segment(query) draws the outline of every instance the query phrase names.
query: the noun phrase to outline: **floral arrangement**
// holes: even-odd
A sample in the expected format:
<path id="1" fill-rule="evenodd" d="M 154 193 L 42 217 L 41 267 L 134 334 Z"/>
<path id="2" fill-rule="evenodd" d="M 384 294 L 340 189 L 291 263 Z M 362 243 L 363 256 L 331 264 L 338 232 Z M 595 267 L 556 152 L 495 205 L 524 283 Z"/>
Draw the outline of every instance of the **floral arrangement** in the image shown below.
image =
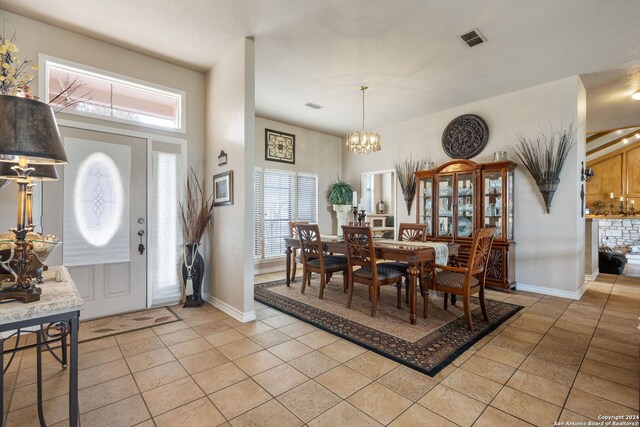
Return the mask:
<path id="1" fill-rule="evenodd" d="M 31 60 L 19 60 L 16 54 L 20 51 L 15 43 L 15 35 L 9 40 L 0 35 L 0 94 L 4 95 L 23 96 L 27 98 L 38 99 L 31 94 L 31 88 L 29 84 L 36 76 L 32 73 L 27 70 L 37 70 L 38 66 Z"/>

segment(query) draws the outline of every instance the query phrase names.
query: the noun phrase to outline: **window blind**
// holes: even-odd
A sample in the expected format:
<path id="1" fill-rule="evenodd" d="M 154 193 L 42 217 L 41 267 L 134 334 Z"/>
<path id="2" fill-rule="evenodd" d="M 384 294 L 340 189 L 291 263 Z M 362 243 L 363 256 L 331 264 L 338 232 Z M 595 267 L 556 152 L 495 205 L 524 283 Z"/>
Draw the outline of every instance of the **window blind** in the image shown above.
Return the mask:
<path id="1" fill-rule="evenodd" d="M 317 222 L 317 176 L 315 175 L 276 170 L 255 168 L 254 176 L 254 258 L 261 259 L 279 256 L 285 253 L 284 237 L 289 237 L 289 221 L 308 221 L 312 223 Z"/>
<path id="2" fill-rule="evenodd" d="M 263 206 L 262 202 L 263 198 L 262 177 L 262 172 L 260 168 L 255 168 L 254 171 L 254 245 L 254 259 L 261 259 L 263 254 L 262 239 L 263 233 L 262 227 L 263 223 L 262 219 L 263 217 Z"/>
<path id="3" fill-rule="evenodd" d="M 306 174 L 298 174 L 297 179 L 297 221 L 307 221 L 311 223 L 317 223 L 317 176 Z"/>
<path id="4" fill-rule="evenodd" d="M 288 223 L 294 220 L 295 182 L 295 174 L 290 172 L 269 170 L 264 170 L 263 179 L 263 192 L 264 226 L 263 237 L 264 257 L 267 258 L 283 254 L 285 249 L 283 238 L 289 236 L 289 228 Z"/>

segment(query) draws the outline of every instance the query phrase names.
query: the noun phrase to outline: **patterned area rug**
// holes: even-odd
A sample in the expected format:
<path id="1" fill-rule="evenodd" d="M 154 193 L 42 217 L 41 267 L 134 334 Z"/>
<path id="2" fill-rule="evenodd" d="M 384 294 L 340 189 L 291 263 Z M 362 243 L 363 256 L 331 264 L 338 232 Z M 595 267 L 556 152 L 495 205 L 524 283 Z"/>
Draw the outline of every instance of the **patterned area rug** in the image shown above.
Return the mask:
<path id="1" fill-rule="evenodd" d="M 417 307 L 418 323 L 412 326 L 409 322 L 409 312 L 403 287 L 401 309 L 397 308 L 396 286 L 383 286 L 375 319 L 370 316 L 370 304 L 367 286 L 356 284 L 351 310 L 345 307 L 347 296 L 342 289 L 342 277 L 338 274 L 331 279 L 331 283 L 325 289 L 324 300 L 318 299 L 319 279 L 313 278 L 304 295 L 300 293 L 300 278 L 288 288 L 284 280 L 255 285 L 255 300 L 265 304 L 412 368 L 431 376 L 435 375 L 463 352 L 522 308 L 522 306 L 486 299 L 489 322 L 484 321 L 477 298 L 472 298 L 472 314 L 475 331 L 471 332 L 467 329 L 460 299 L 446 311 L 442 308 L 443 298 L 441 294 L 430 302 L 428 319 L 422 317 L 422 297 L 418 297 Z"/>
<path id="2" fill-rule="evenodd" d="M 170 323 L 183 320 L 166 307 L 161 307 L 139 311 L 97 319 L 80 322 L 79 333 L 79 342 L 87 341 L 105 337 L 134 331 L 163 324 Z"/>

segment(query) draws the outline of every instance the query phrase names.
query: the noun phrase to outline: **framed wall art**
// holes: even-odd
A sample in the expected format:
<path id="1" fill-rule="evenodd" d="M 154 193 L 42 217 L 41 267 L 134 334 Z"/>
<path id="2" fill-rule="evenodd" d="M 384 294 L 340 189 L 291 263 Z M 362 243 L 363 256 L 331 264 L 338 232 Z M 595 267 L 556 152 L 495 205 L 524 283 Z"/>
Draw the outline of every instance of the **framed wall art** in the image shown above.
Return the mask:
<path id="1" fill-rule="evenodd" d="M 213 206 L 233 205 L 233 171 L 227 171 L 213 176 L 213 187 L 214 195 Z"/>
<path id="2" fill-rule="evenodd" d="M 295 135 L 270 129 L 265 129 L 265 160 L 273 161 L 291 164 L 295 164 Z"/>

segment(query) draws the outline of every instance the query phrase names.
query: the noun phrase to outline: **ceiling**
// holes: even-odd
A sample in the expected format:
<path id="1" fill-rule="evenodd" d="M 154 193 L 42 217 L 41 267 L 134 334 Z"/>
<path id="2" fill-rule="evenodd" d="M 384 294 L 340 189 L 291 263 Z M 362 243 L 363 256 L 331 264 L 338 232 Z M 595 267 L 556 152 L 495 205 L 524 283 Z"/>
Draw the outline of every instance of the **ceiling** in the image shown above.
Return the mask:
<path id="1" fill-rule="evenodd" d="M 232 47 L 244 37 L 254 37 L 256 45 L 256 113 L 261 116 L 341 136 L 361 124 L 361 84 L 367 84 L 367 128 L 376 128 L 434 112 L 578 74 L 583 75 L 588 92 L 589 131 L 640 124 L 640 102 L 628 103 L 630 93 L 640 89 L 640 38 L 636 29 L 640 18 L 640 5 L 637 0 L 616 0 L 612 2 L 597 0 L 453 0 L 445 1 L 430 0 L 217 0 L 109 0 L 5 0 L 7 10 L 200 71 L 207 71 Z M 608 126 L 608 120 L 594 121 L 598 127 L 591 126 L 592 111 L 620 119 L 621 113 L 610 113 L 609 108 L 623 109 L 624 117 L 635 122 Z M 458 37 L 476 27 L 483 33 L 488 42 L 469 49 Z M 305 106 L 308 101 L 323 106 L 319 111 Z"/>
<path id="2" fill-rule="evenodd" d="M 637 126 L 600 132 L 588 136 L 586 147 L 586 160 L 590 161 L 598 158 L 618 150 L 622 148 L 640 145 L 640 126 Z"/>

